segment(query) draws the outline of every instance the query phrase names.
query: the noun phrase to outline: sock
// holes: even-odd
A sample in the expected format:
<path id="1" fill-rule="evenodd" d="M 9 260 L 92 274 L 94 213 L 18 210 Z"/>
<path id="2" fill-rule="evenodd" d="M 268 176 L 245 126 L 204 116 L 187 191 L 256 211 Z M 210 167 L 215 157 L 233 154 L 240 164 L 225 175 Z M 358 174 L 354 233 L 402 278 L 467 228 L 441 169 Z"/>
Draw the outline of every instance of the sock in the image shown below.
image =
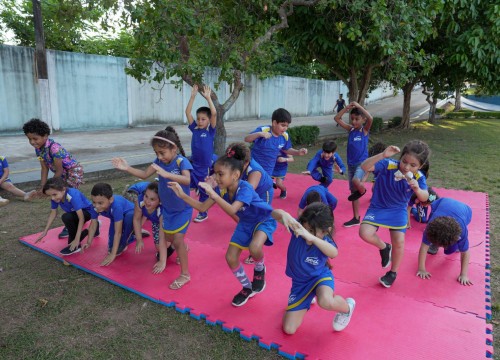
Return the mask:
<path id="1" fill-rule="evenodd" d="M 244 288 L 248 288 L 251 289 L 252 287 L 252 285 L 244 269 L 242 264 L 240 262 L 239 267 L 235 268 L 237 269 L 232 269 L 232 271 L 235 276 L 242 285 Z"/>
<path id="2" fill-rule="evenodd" d="M 258 261 L 255 260 L 255 271 L 260 271 L 264 270 L 264 257 L 263 257 Z"/>

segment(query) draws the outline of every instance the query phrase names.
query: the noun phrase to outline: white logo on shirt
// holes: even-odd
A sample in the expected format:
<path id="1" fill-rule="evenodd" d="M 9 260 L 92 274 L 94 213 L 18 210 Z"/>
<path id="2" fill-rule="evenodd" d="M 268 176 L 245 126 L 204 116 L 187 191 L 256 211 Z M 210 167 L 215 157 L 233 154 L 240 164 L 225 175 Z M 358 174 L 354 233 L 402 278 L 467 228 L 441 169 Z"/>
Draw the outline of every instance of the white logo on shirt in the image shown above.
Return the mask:
<path id="1" fill-rule="evenodd" d="M 199 136 L 203 138 L 208 136 L 207 135 L 206 133 L 205 133 L 203 133 Z"/>
<path id="2" fill-rule="evenodd" d="M 308 263 L 315 266 L 319 264 L 319 259 L 316 257 L 308 257 L 304 260 L 307 264 Z"/>
<path id="3" fill-rule="evenodd" d="M 362 137 L 361 136 L 357 136 L 353 138 L 353 141 L 361 141 L 362 139 Z"/>

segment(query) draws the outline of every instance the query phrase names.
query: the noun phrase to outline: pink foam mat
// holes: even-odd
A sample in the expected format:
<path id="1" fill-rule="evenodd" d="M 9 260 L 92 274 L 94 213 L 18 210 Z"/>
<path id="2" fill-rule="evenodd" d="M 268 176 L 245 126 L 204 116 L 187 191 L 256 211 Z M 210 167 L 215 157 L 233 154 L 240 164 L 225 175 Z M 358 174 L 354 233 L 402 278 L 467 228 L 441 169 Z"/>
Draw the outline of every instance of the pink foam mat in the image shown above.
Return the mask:
<path id="1" fill-rule="evenodd" d="M 486 194 L 444 189 L 436 189 L 440 196 L 452 197 L 466 203 L 473 208 L 473 218 L 469 228 L 471 244 L 471 262 L 468 272 L 475 285 L 468 287 L 460 286 L 456 280 L 460 270 L 460 254 L 427 256 L 427 269 L 433 275 L 431 280 L 422 280 L 416 277 L 418 251 L 424 225 L 413 222 L 406 235 L 405 256 L 395 284 L 389 289 L 384 289 L 377 280 L 386 270 L 381 268 L 378 250 L 363 242 L 358 235 L 359 227 L 343 228 L 341 224 L 352 217 L 351 204 L 347 201 L 348 191 L 347 181 L 335 180 L 330 189 L 339 200 L 335 214 L 336 238 L 339 248 L 339 256 L 333 260 L 336 292 L 342 296 L 355 298 L 357 303 L 352 321 L 342 333 L 335 333 L 331 328 L 334 315 L 313 304 L 297 334 L 290 337 L 281 331 L 281 320 L 288 297 L 291 281 L 284 273 L 286 262 L 286 252 L 290 236 L 280 224 L 274 236 L 275 245 L 265 248 L 266 266 L 266 289 L 240 308 L 233 307 L 230 302 L 240 287 L 225 263 L 225 254 L 235 223 L 216 206 L 209 210 L 209 217 L 204 223 L 192 223 L 186 236 L 190 248 L 189 263 L 191 282 L 176 292 L 167 287 L 179 274 L 179 266 L 175 264 L 175 255 L 170 258 L 165 271 L 157 276 L 151 273 L 155 260 L 155 251 L 151 240 L 145 239 L 145 250 L 140 254 L 135 254 L 133 245 L 107 268 L 99 265 L 107 251 L 107 236 L 96 238 L 92 247 L 88 251 L 63 258 L 70 264 L 152 300 L 187 313 L 210 324 L 221 324 L 225 331 L 238 331 L 243 339 L 258 339 L 260 346 L 276 349 L 287 358 L 354 359 L 445 359 L 478 359 L 493 356 L 491 328 L 485 321 L 490 316 L 489 275 L 488 200 Z M 314 183 L 308 176 L 288 174 L 285 183 L 289 189 L 286 201 L 275 197 L 273 206 L 296 214 L 298 203 L 305 189 Z M 33 244 L 36 234 L 20 238 L 23 243 L 60 260 L 59 252 L 67 242 L 56 238 L 60 229 L 52 229 L 43 242 Z M 361 213 L 365 212 L 370 197 L 366 196 L 361 199 Z M 110 222 L 102 218 L 101 234 L 106 234 Z M 380 236 L 389 243 L 389 231 L 380 229 Z M 251 278 L 252 265 L 244 265 Z"/>

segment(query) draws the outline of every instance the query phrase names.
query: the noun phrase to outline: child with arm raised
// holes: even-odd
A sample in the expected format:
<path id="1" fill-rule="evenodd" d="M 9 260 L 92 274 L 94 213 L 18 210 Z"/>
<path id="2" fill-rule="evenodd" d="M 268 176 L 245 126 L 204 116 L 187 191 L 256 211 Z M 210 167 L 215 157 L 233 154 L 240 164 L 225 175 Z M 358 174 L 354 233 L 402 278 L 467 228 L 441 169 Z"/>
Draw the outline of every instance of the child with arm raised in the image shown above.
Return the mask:
<path id="1" fill-rule="evenodd" d="M 213 168 L 214 140 L 216 132 L 216 127 L 217 113 L 211 97 L 212 92 L 209 86 L 204 86 L 201 95 L 207 100 L 209 107 L 201 107 L 196 110 L 196 122 L 192 115 L 192 107 L 196 96 L 198 92 L 198 86 L 194 85 L 192 89 L 191 96 L 185 111 L 186 116 L 188 120 L 188 129 L 192 132 L 191 149 L 191 163 L 193 167 L 191 174 L 191 188 L 198 190 L 200 203 L 206 200 L 208 196 L 198 185 L 199 182 L 203 182 L 207 176 L 209 176 Z M 208 218 L 208 213 L 199 213 L 194 220 L 196 222 L 202 222 Z"/>
<path id="2" fill-rule="evenodd" d="M 136 169 L 128 165 L 123 158 L 113 158 L 113 166 L 134 176 L 145 179 L 156 173 L 160 176 L 158 189 L 161 203 L 163 220 L 162 225 L 166 242 L 172 243 L 179 257 L 181 272 L 178 278 L 168 286 L 171 290 L 176 290 L 181 288 L 191 280 L 188 263 L 188 252 L 184 237 L 191 221 L 193 208 L 177 197 L 169 185 L 171 181 L 179 184 L 185 194 L 189 197 L 190 189 L 190 175 L 192 167 L 186 157 L 178 135 L 173 127 L 169 126 L 164 130 L 157 132 L 153 137 L 151 144 L 157 156 L 153 164 L 144 170 Z M 160 257 L 162 261 L 162 247 L 167 248 L 167 243 L 160 241 Z M 178 150 L 182 155 L 177 154 Z"/>
<path id="3" fill-rule="evenodd" d="M 334 292 L 334 277 L 328 263 L 328 259 L 336 257 L 338 253 L 337 247 L 332 236 L 334 219 L 331 210 L 326 204 L 314 203 L 307 206 L 297 222 L 289 213 L 279 209 L 273 211 L 272 216 L 289 230 L 293 231 L 288 248 L 287 255 L 286 275 L 292 279 L 292 286 L 285 314 L 283 318 L 283 331 L 287 334 L 294 334 L 300 326 L 304 317 L 311 305 L 312 300 L 316 295 L 318 305 L 325 310 L 337 312 L 333 322 L 333 330 L 342 331 L 349 323 L 355 307 L 355 301 L 351 298 L 345 299 Z"/>
<path id="4" fill-rule="evenodd" d="M 429 160 L 430 150 L 427 144 L 419 140 L 413 140 L 406 144 L 401 153 L 401 157 L 399 161 L 387 159 L 401 151 L 397 146 L 388 146 L 384 152 L 369 158 L 363 162 L 361 166 L 364 172 L 373 171 L 376 178 L 376 183 L 370 205 L 363 219 L 359 232 L 360 237 L 366 242 L 378 248 L 380 252 L 382 268 L 386 268 L 390 265 L 392 256 L 392 269 L 378 280 L 386 288 L 391 287 L 395 280 L 403 258 L 405 233 L 407 228 L 407 205 L 412 193 L 415 193 L 419 201 L 425 202 L 428 198 L 427 186 L 425 176 L 418 170 Z M 380 226 L 390 230 L 391 244 L 386 243 L 376 234 Z"/>
<path id="5" fill-rule="evenodd" d="M 240 218 L 231 239 L 226 254 L 226 261 L 234 275 L 243 288 L 233 297 L 232 306 L 242 306 L 252 297 L 266 288 L 263 245 L 269 246 L 273 244 L 272 235 L 276 228 L 276 223 L 271 217 L 272 207 L 261 199 L 249 183 L 240 179 L 243 168 L 244 160 L 238 160 L 244 158 L 244 154 L 240 153 L 238 148 L 234 149 L 229 148 L 226 155 L 219 158 L 214 165 L 214 176 L 217 186 L 214 190 L 208 183 L 200 183 L 210 197 L 202 203 L 192 198 L 188 194 L 184 193 L 179 185 L 174 183 L 168 184 L 180 198 L 200 211 L 205 211 L 216 203 L 232 218 Z M 250 281 L 240 260 L 240 255 L 243 249 L 248 249 L 255 262 L 253 282 Z"/>

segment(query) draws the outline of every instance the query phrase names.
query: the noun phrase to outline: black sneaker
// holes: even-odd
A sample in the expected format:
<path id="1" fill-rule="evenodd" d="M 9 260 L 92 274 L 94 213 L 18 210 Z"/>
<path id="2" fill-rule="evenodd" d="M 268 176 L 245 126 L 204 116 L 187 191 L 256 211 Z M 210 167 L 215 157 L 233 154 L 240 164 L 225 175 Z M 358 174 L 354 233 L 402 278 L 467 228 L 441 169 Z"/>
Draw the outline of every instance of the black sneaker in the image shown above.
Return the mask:
<path id="1" fill-rule="evenodd" d="M 58 234 L 58 238 L 60 238 L 60 239 L 69 237 L 69 235 L 68 231 L 66 227 L 64 227 L 62 231 Z"/>
<path id="2" fill-rule="evenodd" d="M 258 271 L 254 270 L 254 277 L 252 283 L 252 289 L 255 294 L 258 293 L 262 292 L 265 288 L 266 284 L 265 279 L 265 267 L 262 271 Z"/>
<path id="3" fill-rule="evenodd" d="M 251 290 L 253 289 L 243 287 L 241 291 L 234 297 L 232 301 L 232 305 L 238 307 L 243 305 L 247 302 L 249 298 L 253 297 L 256 294 Z"/>
<path id="4" fill-rule="evenodd" d="M 389 288 L 390 288 L 396 279 L 397 275 L 397 273 L 390 271 L 388 271 L 385 275 L 380 278 L 379 277 L 379 281 L 384 287 Z"/>
<path id="5" fill-rule="evenodd" d="M 68 247 L 63 248 L 60 252 L 60 253 L 62 256 L 66 256 L 71 255 L 77 253 L 81 251 L 81 247 L 79 246 L 75 248 L 75 249 L 71 251 L 70 249 L 70 245 L 66 246 Z"/>
<path id="6" fill-rule="evenodd" d="M 167 248 L 167 260 L 175 251 L 175 249 L 171 244 L 169 248 Z M 157 250 L 155 257 L 156 255 L 156 260 L 159 261 L 160 259 L 160 254 Z"/>
<path id="7" fill-rule="evenodd" d="M 358 218 L 359 219 L 355 218 L 352 218 L 352 219 L 348 221 L 343 224 L 344 227 L 350 227 L 360 225 L 360 219 Z"/>
<path id="8" fill-rule="evenodd" d="M 385 249 L 379 250 L 381 258 L 381 262 L 382 268 L 387 268 L 389 265 L 391 261 L 392 248 L 391 244 L 385 243 L 386 245 Z"/>
<path id="9" fill-rule="evenodd" d="M 435 245 L 431 244 L 427 252 L 428 254 L 432 255 L 436 255 L 438 252 L 439 251 L 439 247 Z"/>
<path id="10" fill-rule="evenodd" d="M 276 183 L 273 182 L 273 188 L 276 189 L 277 189 L 277 187 Z"/>
<path id="11" fill-rule="evenodd" d="M 286 190 L 282 190 L 280 194 L 280 199 L 286 199 L 287 195 L 287 191 Z"/>
<path id="12" fill-rule="evenodd" d="M 357 200 L 362 197 L 362 196 L 366 194 L 366 189 L 365 192 L 361 194 L 360 192 L 356 190 L 355 192 L 350 195 L 349 194 L 348 201 L 353 201 Z"/>

